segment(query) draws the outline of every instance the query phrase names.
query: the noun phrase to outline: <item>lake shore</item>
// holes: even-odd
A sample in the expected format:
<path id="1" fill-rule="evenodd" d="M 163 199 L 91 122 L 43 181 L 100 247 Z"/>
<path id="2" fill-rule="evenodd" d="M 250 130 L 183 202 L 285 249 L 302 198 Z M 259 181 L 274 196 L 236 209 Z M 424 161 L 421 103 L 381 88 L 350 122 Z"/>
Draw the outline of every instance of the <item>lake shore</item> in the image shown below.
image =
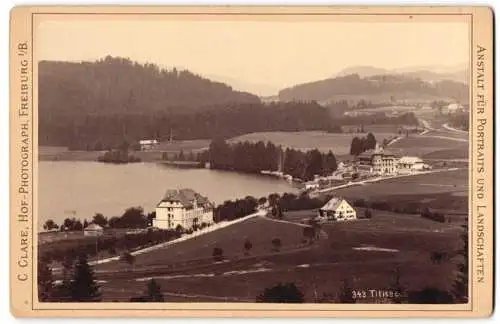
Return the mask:
<path id="1" fill-rule="evenodd" d="M 106 151 L 76 151 L 63 150 L 55 152 L 39 152 L 38 157 L 40 161 L 93 161 L 98 162 L 98 158 L 103 155 Z M 162 152 L 156 151 L 137 151 L 132 154 L 139 158 L 140 158 L 141 162 L 162 162 Z"/>

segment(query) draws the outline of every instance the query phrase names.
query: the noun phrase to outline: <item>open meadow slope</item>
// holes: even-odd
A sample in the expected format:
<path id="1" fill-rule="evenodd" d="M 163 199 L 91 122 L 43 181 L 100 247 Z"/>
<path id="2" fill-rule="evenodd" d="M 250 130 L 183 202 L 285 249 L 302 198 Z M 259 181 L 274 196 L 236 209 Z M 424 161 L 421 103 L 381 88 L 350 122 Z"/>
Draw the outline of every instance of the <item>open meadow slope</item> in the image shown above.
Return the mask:
<path id="1" fill-rule="evenodd" d="M 377 197 L 381 197 L 393 195 L 409 195 L 434 194 L 454 192 L 468 192 L 468 171 L 465 169 L 449 171 L 409 176 L 397 178 L 389 179 L 374 183 L 364 184 L 337 189 L 330 193 L 355 199 L 359 198 L 363 198 L 367 199 Z"/>
<path id="2" fill-rule="evenodd" d="M 435 158 L 444 159 L 468 158 L 469 145 L 467 140 L 459 139 L 454 139 L 432 136 L 429 133 L 421 136 L 416 135 L 407 137 L 404 137 L 390 145 L 390 150 L 395 153 L 401 155 L 407 155 L 418 156 L 431 159 Z"/>
<path id="3" fill-rule="evenodd" d="M 297 149 L 305 151 L 308 150 L 317 149 L 323 152 L 327 152 L 331 150 L 335 155 L 344 155 L 349 154 L 350 146 L 353 138 L 367 135 L 364 133 L 359 134 L 353 133 L 331 133 L 311 131 L 307 131 L 305 132 L 265 132 L 245 134 L 231 139 L 230 142 L 242 142 L 246 141 L 255 142 L 262 141 L 266 142 L 269 141 L 275 144 L 285 147 Z M 395 136 L 395 133 L 384 130 L 381 132 L 375 132 L 374 135 L 381 143 L 384 138 L 391 138 Z"/>
<path id="4" fill-rule="evenodd" d="M 213 249 L 217 247 L 222 249 L 224 257 L 236 258 L 244 255 L 244 244 L 247 239 L 253 244 L 249 254 L 263 254 L 272 252 L 273 246 L 271 242 L 274 238 L 280 238 L 283 251 L 300 247 L 302 240 L 302 228 L 294 224 L 273 222 L 260 217 L 255 217 L 233 225 L 174 244 L 169 246 L 136 256 L 135 265 L 138 268 L 176 264 L 194 260 L 212 260 Z M 127 265 L 120 261 L 111 262 L 99 265 L 96 269 L 103 270 L 119 270 Z"/>
<path id="5" fill-rule="evenodd" d="M 449 289 L 452 281 L 455 265 L 453 259 L 437 264 L 430 261 L 431 252 L 447 252 L 452 256 L 459 245 L 459 224 L 441 224 L 418 216 L 375 211 L 372 219 L 323 225 L 324 236 L 312 245 L 305 244 L 303 249 L 286 252 L 286 242 L 302 242 L 301 226 L 262 219 L 255 219 L 237 225 L 230 231 L 220 232 L 228 246 L 227 262 L 219 263 L 210 262 L 203 268 L 185 268 L 182 272 L 132 276 L 128 278 L 112 280 L 108 277 L 102 285 L 104 300 L 116 300 L 129 298 L 143 292 L 148 279 L 154 277 L 160 283 L 167 301 L 205 301 L 250 302 L 266 288 L 281 282 L 295 282 L 305 295 L 306 301 L 313 302 L 325 294 L 334 295 L 338 293 L 344 279 L 348 280 L 353 289 L 389 289 L 393 283 L 396 267 L 400 272 L 402 285 L 408 289 L 420 289 L 428 285 Z M 251 257 L 242 258 L 242 238 L 258 229 L 260 235 L 253 237 L 254 246 Z M 192 248 L 191 256 L 199 255 L 195 250 L 203 251 L 215 241 L 208 236 L 205 240 L 192 240 L 188 243 Z M 268 240 L 275 236 L 281 237 L 283 244 L 282 252 L 270 252 Z M 286 219 L 292 221 L 307 217 L 315 211 L 286 213 Z M 175 245 L 170 253 L 181 250 L 181 245 Z M 168 259 L 168 249 L 158 254 Z"/>

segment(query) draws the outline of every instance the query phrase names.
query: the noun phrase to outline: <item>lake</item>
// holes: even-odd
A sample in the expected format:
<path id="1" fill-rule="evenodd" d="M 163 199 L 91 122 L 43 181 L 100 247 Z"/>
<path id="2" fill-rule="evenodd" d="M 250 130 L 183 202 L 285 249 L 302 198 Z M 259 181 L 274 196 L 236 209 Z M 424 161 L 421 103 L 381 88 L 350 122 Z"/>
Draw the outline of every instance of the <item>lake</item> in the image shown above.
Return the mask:
<path id="1" fill-rule="evenodd" d="M 267 196 L 271 193 L 297 192 L 299 191 L 283 180 L 254 175 L 204 169 L 180 169 L 153 163 L 138 163 L 118 165 L 84 161 L 41 161 L 38 165 L 38 208 L 39 230 L 41 230 L 44 222 L 49 219 L 53 219 L 59 226 L 65 218 L 91 219 L 95 213 L 102 213 L 105 217 L 121 216 L 126 209 L 133 206 L 142 206 L 147 214 L 152 211 L 168 189 L 190 188 L 206 196 L 216 204 L 250 195 L 257 198 Z"/>

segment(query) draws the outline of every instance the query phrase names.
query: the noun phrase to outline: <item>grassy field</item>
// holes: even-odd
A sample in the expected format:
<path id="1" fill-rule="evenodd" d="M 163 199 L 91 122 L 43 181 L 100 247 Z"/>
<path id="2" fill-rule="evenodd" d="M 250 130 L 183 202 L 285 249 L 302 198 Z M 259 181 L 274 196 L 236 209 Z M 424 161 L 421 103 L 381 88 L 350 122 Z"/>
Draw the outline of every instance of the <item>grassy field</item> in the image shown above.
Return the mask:
<path id="1" fill-rule="evenodd" d="M 440 159 L 444 160 L 451 159 L 469 159 L 469 152 L 468 148 L 464 145 L 456 145 L 458 146 L 454 148 L 442 149 L 424 154 L 422 157 L 424 160 L 427 159 Z"/>
<path id="2" fill-rule="evenodd" d="M 389 149 L 395 153 L 401 155 L 408 155 L 424 157 L 432 156 L 428 158 L 433 158 L 432 155 L 435 152 L 443 152 L 437 156 L 440 158 L 447 159 L 460 158 L 464 156 L 467 157 L 469 148 L 467 142 L 461 142 L 448 139 L 434 137 L 425 135 L 421 136 L 415 135 L 416 136 L 405 137 L 391 145 Z"/>
<path id="3" fill-rule="evenodd" d="M 459 192 L 468 191 L 468 170 L 457 170 L 455 171 L 449 171 L 389 179 L 375 183 L 371 183 L 343 188 L 337 189 L 331 192 L 336 195 L 355 198 L 370 198 L 391 195 L 420 194 L 433 194 L 447 192 Z"/>
<path id="4" fill-rule="evenodd" d="M 187 270 L 178 275 L 155 277 L 162 287 L 168 301 L 202 301 L 209 302 L 254 301 L 256 296 L 266 288 L 281 282 L 295 282 L 304 293 L 307 301 L 311 302 L 325 293 L 332 294 L 338 293 L 343 280 L 348 280 L 353 289 L 390 289 L 394 280 L 396 267 L 400 268 L 401 284 L 409 289 L 420 289 L 429 285 L 449 290 L 453 278 L 454 262 L 449 260 L 441 264 L 433 264 L 430 260 L 430 253 L 434 251 L 445 252 L 454 252 L 459 244 L 459 225 L 437 223 L 417 216 L 375 211 L 372 219 L 326 225 L 322 228 L 329 236 L 307 250 L 300 250 L 287 254 L 268 254 L 266 247 L 259 250 L 267 254 L 259 256 L 257 250 L 253 251 L 255 259 L 233 263 L 225 263 L 201 270 Z M 126 299 L 139 294 L 145 289 L 147 277 L 138 280 L 114 281 L 103 284 L 103 293 L 105 300 Z M 233 233 L 228 242 L 236 247 L 241 244 L 235 243 L 257 223 L 273 228 L 272 224 L 279 225 L 281 238 L 284 234 L 282 224 L 259 219 L 254 223 L 243 223 L 239 230 L 245 233 Z M 309 217 L 314 211 L 288 213 L 284 216 L 289 220 L 298 220 Z M 391 252 L 354 250 L 360 247 L 392 248 Z M 301 240 L 301 233 L 290 234 L 290 239 Z M 205 246 L 202 241 L 194 242 L 199 250 L 203 250 Z M 266 231 L 261 231 L 261 236 L 272 237 Z M 180 250 L 183 246 L 179 245 L 175 248 Z"/>
<path id="5" fill-rule="evenodd" d="M 207 139 L 198 139 L 200 140 L 195 140 L 173 141 L 172 143 L 168 142 L 162 142 L 154 149 L 158 151 L 173 152 L 179 152 L 182 150 L 184 153 L 194 151 L 194 152 L 199 151 L 204 149 L 208 149 L 211 141 Z"/>
<path id="6" fill-rule="evenodd" d="M 139 267 L 161 265 L 199 259 L 212 259 L 212 252 L 215 247 L 223 248 L 224 256 L 230 258 L 241 257 L 244 253 L 244 243 L 247 238 L 251 241 L 252 245 L 251 254 L 259 254 L 272 252 L 272 247 L 271 241 L 275 238 L 280 238 L 282 244 L 281 251 L 301 247 L 303 239 L 302 228 L 294 224 L 274 222 L 266 219 L 256 217 L 228 227 L 209 233 L 148 253 L 137 255 L 135 264 Z M 105 270 L 123 268 L 124 264 L 118 261 L 99 265 L 98 268 Z"/>
<path id="7" fill-rule="evenodd" d="M 246 134 L 238 137 L 232 138 L 230 142 L 248 141 L 252 142 L 263 141 L 265 142 L 270 141 L 278 145 L 303 150 L 310 150 L 316 148 L 321 151 L 326 152 L 330 150 L 336 155 L 344 155 L 349 153 L 351 143 L 353 138 L 357 136 L 358 137 L 366 136 L 366 133 L 355 134 L 357 133 L 350 134 L 346 133 L 336 134 L 338 133 L 312 132 L 267 132 Z M 378 141 L 382 142 L 384 138 L 392 138 L 395 134 L 392 132 L 375 132 L 374 134 Z"/>

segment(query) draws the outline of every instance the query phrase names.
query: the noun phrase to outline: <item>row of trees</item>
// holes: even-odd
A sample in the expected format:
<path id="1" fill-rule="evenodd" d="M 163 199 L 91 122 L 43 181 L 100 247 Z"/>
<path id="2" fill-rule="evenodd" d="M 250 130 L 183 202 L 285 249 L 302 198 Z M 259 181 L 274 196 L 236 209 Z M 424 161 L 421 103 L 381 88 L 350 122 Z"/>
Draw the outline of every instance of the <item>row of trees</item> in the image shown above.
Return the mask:
<path id="1" fill-rule="evenodd" d="M 152 138 L 162 141 L 170 140 L 171 135 L 176 140 L 183 140 L 221 138 L 229 138 L 253 132 L 327 130 L 331 122 L 331 118 L 327 109 L 314 102 L 291 102 L 287 103 L 268 103 L 239 104 L 231 103 L 222 105 L 193 108 L 179 107 L 171 107 L 152 112 L 142 109 L 135 110 L 127 114 L 121 113 L 95 114 L 86 115 L 69 113 L 40 114 L 39 127 L 40 145 L 65 146 L 75 150 L 99 150 L 119 147 L 125 142 L 134 143 L 141 139 Z"/>
<path id="2" fill-rule="evenodd" d="M 63 265 L 63 279 L 61 283 L 56 284 L 47 260 L 42 258 L 38 262 L 38 272 L 37 277 L 39 302 L 100 302 L 102 298 L 101 290 L 97 282 L 93 268 L 89 264 L 85 254 L 80 254 L 76 261 L 68 258 Z M 160 286 L 154 278 L 148 281 L 144 294 L 140 296 L 130 298 L 130 302 L 164 302 L 165 300 Z"/>
<path id="3" fill-rule="evenodd" d="M 443 223 L 447 220 L 444 214 L 440 212 L 432 211 L 429 208 L 425 203 L 401 201 L 402 202 L 394 201 L 383 201 L 385 200 L 375 201 L 377 200 L 370 201 L 363 199 L 355 199 L 352 204 L 353 206 L 393 212 L 397 213 L 414 214 L 420 214 L 421 217 Z"/>
<path id="4" fill-rule="evenodd" d="M 146 215 L 142 207 L 131 207 L 126 209 L 122 216 L 115 216 L 108 219 L 108 218 L 97 212 L 89 222 L 86 218 L 83 222 L 81 220 L 74 218 L 66 218 L 60 226 L 51 219 L 50 219 L 45 222 L 43 226 L 44 230 L 49 231 L 60 229 L 62 231 L 80 231 L 87 227 L 91 222 L 102 227 L 117 228 L 145 228 L 152 226 L 152 222 L 155 217 L 155 211 Z"/>
<path id="5" fill-rule="evenodd" d="M 120 164 L 141 162 L 141 159 L 131 154 L 129 154 L 128 150 L 124 150 L 114 149 L 115 150 L 110 150 L 106 152 L 102 155 L 98 157 L 98 162 L 109 163 Z"/>
<path id="6" fill-rule="evenodd" d="M 361 129 L 363 125 L 391 125 L 410 126 L 414 126 L 419 125 L 418 119 L 413 112 L 409 112 L 396 116 L 387 116 L 386 113 L 381 112 L 377 112 L 369 115 L 343 116 L 335 121 L 342 125 L 362 125 Z"/>
<path id="7" fill-rule="evenodd" d="M 368 133 L 366 137 L 354 137 L 352 140 L 350 148 L 350 154 L 353 155 L 358 155 L 368 150 L 373 149 L 376 147 L 377 141 L 372 132 Z"/>
<path id="8" fill-rule="evenodd" d="M 96 281 L 95 275 L 93 269 L 89 266 L 86 254 L 80 254 L 76 261 L 71 258 L 67 258 L 63 264 L 63 278 L 61 284 L 55 284 L 52 275 L 52 270 L 50 269 L 48 260 L 43 258 L 39 258 L 38 265 L 38 273 L 37 277 L 39 300 L 42 302 L 99 302 L 101 299 L 101 293 Z"/>
<path id="9" fill-rule="evenodd" d="M 313 179 L 315 175 L 328 175 L 337 169 L 337 161 L 335 155 L 331 151 L 326 154 L 316 149 L 305 152 L 289 148 L 283 150 L 281 146 L 277 146 L 270 142 L 266 144 L 261 141 L 256 143 L 246 142 L 241 142 L 231 145 L 222 139 L 215 139 L 211 143 L 208 151 L 199 154 L 198 159 L 201 162 L 209 162 L 212 169 L 229 170 L 252 173 L 259 173 L 264 170 L 273 171 L 280 171 L 293 177 L 301 179 L 305 181 Z"/>
<path id="10" fill-rule="evenodd" d="M 78 240 L 75 244 L 59 244 L 57 241 L 53 243 L 47 243 L 39 246 L 39 254 L 44 258 L 51 261 L 62 262 L 67 258 L 73 257 L 82 253 L 91 257 L 96 257 L 103 254 L 110 256 L 114 256 L 119 255 L 120 251 L 124 252 L 131 251 L 155 245 L 181 237 L 179 236 L 183 233 L 176 230 L 155 230 L 149 229 L 146 231 L 122 235 L 106 235 L 85 239 Z"/>

